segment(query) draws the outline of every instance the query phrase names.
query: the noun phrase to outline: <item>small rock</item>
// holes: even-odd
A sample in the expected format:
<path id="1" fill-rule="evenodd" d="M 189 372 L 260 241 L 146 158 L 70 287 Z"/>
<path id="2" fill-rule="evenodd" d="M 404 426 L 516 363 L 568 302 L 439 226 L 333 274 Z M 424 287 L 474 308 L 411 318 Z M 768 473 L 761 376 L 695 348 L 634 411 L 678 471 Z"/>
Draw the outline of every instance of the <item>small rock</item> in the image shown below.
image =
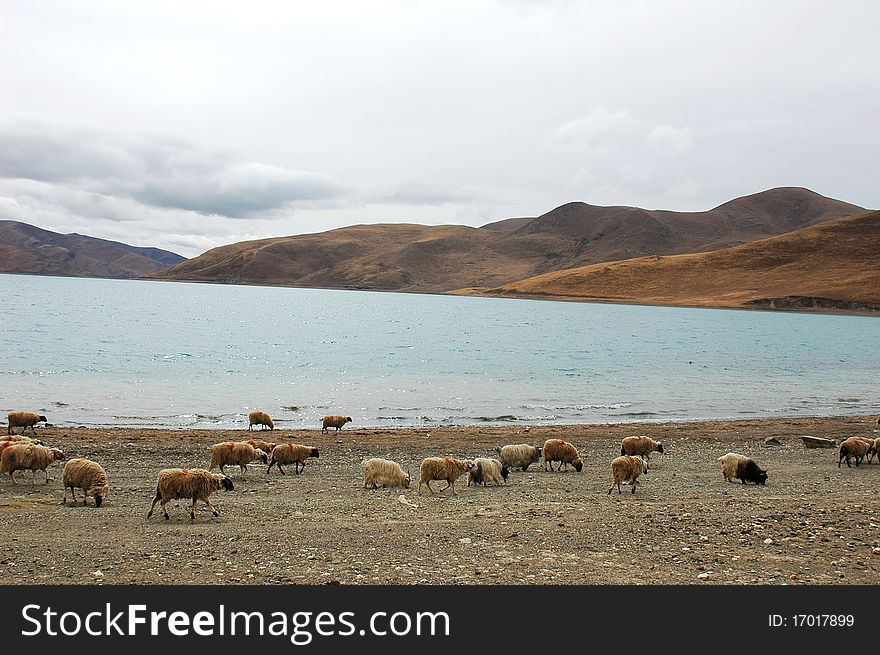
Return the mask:
<path id="1" fill-rule="evenodd" d="M 703 572 L 697 575 L 698 579 L 706 579 L 710 577 L 710 573 L 708 572 Z"/>
<path id="2" fill-rule="evenodd" d="M 766 538 L 764 541 L 765 544 L 770 545 L 774 543 L 772 538 Z"/>
<path id="3" fill-rule="evenodd" d="M 469 538 L 463 538 L 458 540 L 460 544 L 461 543 L 464 544 L 468 544 L 472 543 L 472 540 Z"/>
<path id="4" fill-rule="evenodd" d="M 92 575 L 97 578 L 105 577 L 102 571 L 98 570 L 93 572 L 92 571 Z"/>
<path id="5" fill-rule="evenodd" d="M 778 438 L 774 437 L 769 437 L 764 440 L 765 445 L 781 445 L 781 441 Z"/>

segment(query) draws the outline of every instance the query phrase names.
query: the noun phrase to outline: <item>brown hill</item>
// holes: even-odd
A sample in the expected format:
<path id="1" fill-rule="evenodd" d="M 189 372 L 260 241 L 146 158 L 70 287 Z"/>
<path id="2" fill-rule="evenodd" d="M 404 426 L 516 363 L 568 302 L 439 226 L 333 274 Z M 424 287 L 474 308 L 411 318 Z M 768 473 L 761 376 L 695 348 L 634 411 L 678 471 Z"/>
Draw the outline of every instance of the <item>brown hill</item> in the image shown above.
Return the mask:
<path id="1" fill-rule="evenodd" d="M 880 258 L 876 252 L 880 240 L 880 212 L 875 211 L 830 221 L 783 235 L 706 253 L 645 257 L 554 272 L 491 289 L 462 289 L 455 293 L 481 293 L 497 295 L 607 300 L 654 304 L 737 307 L 798 308 L 820 308 L 874 311 L 880 310 Z"/>
<path id="2" fill-rule="evenodd" d="M 122 278 L 138 278 L 160 270 L 185 260 L 180 255 L 155 248 L 140 248 L 121 243 L 76 234 L 64 235 L 16 221 L 0 220 L 0 272 L 85 277 Z"/>
<path id="3" fill-rule="evenodd" d="M 164 279 L 318 287 L 434 292 L 446 292 L 464 287 L 498 286 L 550 271 L 649 254 L 671 254 L 711 250 L 793 230 L 864 209 L 798 188 L 780 188 L 741 198 L 704 212 L 686 213 L 619 207 L 598 207 L 580 203 L 569 203 L 537 218 L 513 218 L 476 228 L 461 226 L 424 226 L 408 224 L 358 225 L 316 234 L 274 238 L 222 246 L 150 277 Z"/>

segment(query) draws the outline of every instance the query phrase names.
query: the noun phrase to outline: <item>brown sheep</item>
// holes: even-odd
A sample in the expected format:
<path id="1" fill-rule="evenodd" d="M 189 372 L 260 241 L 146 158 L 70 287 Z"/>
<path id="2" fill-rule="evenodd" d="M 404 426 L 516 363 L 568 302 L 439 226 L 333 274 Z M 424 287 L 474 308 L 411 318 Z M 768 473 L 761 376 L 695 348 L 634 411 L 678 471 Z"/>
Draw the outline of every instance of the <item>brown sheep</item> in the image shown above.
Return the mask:
<path id="1" fill-rule="evenodd" d="M 249 413 L 249 431 L 252 430 L 254 425 L 260 425 L 262 430 L 263 426 L 267 426 L 270 430 L 274 430 L 274 424 L 270 416 L 262 411 L 256 410 Z"/>
<path id="2" fill-rule="evenodd" d="M 156 493 L 146 518 L 151 518 L 156 503 L 160 501 L 164 514 L 165 520 L 170 519 L 165 505 L 168 501 L 179 499 L 193 499 L 190 512 L 191 520 L 195 521 L 194 508 L 198 500 L 204 501 L 211 510 L 214 517 L 219 517 L 219 513 L 210 502 L 209 497 L 213 492 L 222 488 L 228 491 L 235 490 L 231 479 L 224 475 L 212 473 L 203 469 L 162 469 L 159 474 L 157 482 Z"/>
<path id="3" fill-rule="evenodd" d="M 212 454 L 208 470 L 211 470 L 218 465 L 221 473 L 225 473 L 223 468 L 227 465 L 239 465 L 240 469 L 240 477 L 246 473 L 248 464 L 255 460 L 261 460 L 264 464 L 268 462 L 268 457 L 266 453 L 246 442 L 236 442 L 230 441 L 215 444 L 211 447 Z"/>
<path id="4" fill-rule="evenodd" d="M 319 452 L 317 448 L 291 443 L 287 444 L 279 444 L 273 449 L 272 454 L 267 471 L 267 476 L 271 470 L 272 466 L 277 465 L 280 472 L 285 474 L 281 464 L 295 464 L 295 473 L 300 474 L 304 469 L 306 460 L 312 457 L 319 458 Z"/>
<path id="5" fill-rule="evenodd" d="M 631 493 L 635 493 L 636 483 L 637 485 L 639 475 L 648 473 L 648 462 L 640 456 L 634 455 L 625 455 L 614 458 L 611 463 L 613 481 L 608 493 L 610 495 L 616 484 L 619 495 L 622 493 L 620 487 L 621 482 L 631 482 Z"/>
<path id="6" fill-rule="evenodd" d="M 273 442 L 268 442 L 264 440 L 260 439 L 250 439 L 245 441 L 256 449 L 261 450 L 268 455 L 271 455 L 272 451 L 277 444 Z"/>
<path id="7" fill-rule="evenodd" d="M 105 470 L 96 462 L 83 458 L 74 458 L 66 462 L 63 472 L 64 497 L 61 504 L 66 504 L 67 489 L 70 488 L 73 496 L 73 503 L 77 501 L 75 491 L 76 487 L 82 489 L 84 494 L 83 506 L 87 505 L 87 498 L 90 492 L 93 495 L 96 507 L 101 507 L 103 500 L 108 496 L 109 486 Z"/>
<path id="8" fill-rule="evenodd" d="M 649 437 L 643 435 L 641 436 L 630 436 L 623 439 L 621 449 L 621 455 L 639 455 L 648 460 L 650 453 L 656 451 L 662 454 L 664 451 L 662 443 L 654 440 Z"/>
<path id="9" fill-rule="evenodd" d="M 348 422 L 352 421 L 352 417 L 340 416 L 324 416 L 322 422 L 322 433 L 327 432 L 329 427 L 335 427 L 337 432 Z"/>
<path id="10" fill-rule="evenodd" d="M 878 455 L 878 463 L 880 463 L 880 437 L 879 437 L 875 439 L 874 438 L 872 446 L 868 454 L 868 463 L 870 463 L 874 455 Z"/>
<path id="11" fill-rule="evenodd" d="M 562 470 L 564 465 L 567 469 L 568 464 L 572 464 L 576 471 L 581 472 L 583 465 L 582 461 L 577 450 L 572 444 L 560 439 L 550 439 L 545 442 L 543 449 L 544 463 L 544 469 L 547 470 L 547 464 L 550 463 L 550 471 L 554 470 L 552 464 L 555 461 L 560 461 L 560 467 L 556 470 Z"/>
<path id="12" fill-rule="evenodd" d="M 35 436 L 35 431 L 34 427 L 37 422 L 47 422 L 47 418 L 43 415 L 40 415 L 32 412 L 18 411 L 13 411 L 8 414 L 8 424 L 7 433 L 10 435 L 14 434 L 14 427 L 22 427 L 22 435 L 29 426 Z"/>
<path id="13" fill-rule="evenodd" d="M 840 467 L 842 462 L 845 460 L 848 467 L 851 467 L 850 458 L 855 457 L 857 468 L 862 460 L 869 454 L 873 447 L 874 441 L 862 436 L 857 436 L 848 438 L 841 443 L 839 447 L 839 456 L 838 467 Z"/>
<path id="14" fill-rule="evenodd" d="M 451 486 L 453 495 L 456 495 L 454 484 L 455 480 L 465 473 L 470 471 L 475 466 L 473 460 L 456 459 L 449 457 L 430 457 L 423 460 L 420 466 L 420 480 L 418 490 L 420 495 L 422 483 L 427 486 L 431 493 L 435 493 L 429 482 L 433 480 L 446 480 L 448 485 L 439 491 L 442 492 Z"/>
<path id="15" fill-rule="evenodd" d="M 13 445 L 2 450 L 0 457 L 0 474 L 9 473 L 13 483 L 16 484 L 14 472 L 18 470 L 32 470 L 32 483 L 35 483 L 35 475 L 37 470 L 43 471 L 46 477 L 46 484 L 49 480 L 47 469 L 57 460 L 62 460 L 65 456 L 61 450 L 38 445 L 25 443 Z"/>

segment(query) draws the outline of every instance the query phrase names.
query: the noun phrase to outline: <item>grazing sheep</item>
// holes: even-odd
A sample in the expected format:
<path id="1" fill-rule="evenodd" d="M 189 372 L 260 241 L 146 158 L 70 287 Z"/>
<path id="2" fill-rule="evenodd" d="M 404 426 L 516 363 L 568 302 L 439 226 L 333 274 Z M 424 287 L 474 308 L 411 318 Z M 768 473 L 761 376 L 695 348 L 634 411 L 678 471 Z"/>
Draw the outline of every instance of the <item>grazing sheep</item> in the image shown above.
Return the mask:
<path id="1" fill-rule="evenodd" d="M 370 458 L 362 461 L 362 466 L 364 473 L 364 489 L 370 486 L 374 489 L 381 485 L 383 488 L 390 487 L 395 487 L 410 488 L 411 482 L 411 477 L 408 472 L 404 472 L 401 466 L 397 463 L 393 461 L 380 458 Z"/>
<path id="2" fill-rule="evenodd" d="M 49 481 L 47 469 L 56 461 L 64 459 L 64 454 L 61 450 L 33 444 L 16 444 L 3 449 L 0 458 L 0 474 L 9 473 L 13 483 L 16 484 L 14 472 L 18 470 L 32 470 L 32 483 L 35 483 L 35 475 L 37 470 L 44 471 L 47 485 Z"/>
<path id="3" fill-rule="evenodd" d="M 233 481 L 228 477 L 221 474 L 214 474 L 203 469 L 164 469 L 160 471 L 157 482 L 156 493 L 146 518 L 151 518 L 156 503 L 160 500 L 165 519 L 170 519 L 165 505 L 168 501 L 179 499 L 193 499 L 190 512 L 191 520 L 195 521 L 194 508 L 198 500 L 204 501 L 212 511 L 213 516 L 219 516 L 217 509 L 211 504 L 209 497 L 213 492 L 222 488 L 228 491 L 234 490 Z"/>
<path id="4" fill-rule="evenodd" d="M 441 492 L 451 487 L 453 495 L 457 495 L 453 484 L 458 477 L 474 468 L 475 464 L 472 460 L 462 459 L 456 459 L 449 457 L 429 457 L 422 461 L 420 467 L 420 480 L 417 491 L 420 495 L 422 483 L 427 486 L 431 493 L 435 493 L 429 483 L 433 480 L 446 480 L 448 485 L 439 491 Z"/>
<path id="5" fill-rule="evenodd" d="M 542 447 L 525 444 L 517 444 L 515 445 L 506 445 L 500 449 L 496 449 L 503 465 L 509 468 L 519 468 L 523 471 L 527 471 L 530 465 L 534 463 L 539 462 L 542 456 Z"/>
<path id="6" fill-rule="evenodd" d="M 722 465 L 722 472 L 727 482 L 732 482 L 733 477 L 741 480 L 742 484 L 749 482 L 753 482 L 757 484 L 765 485 L 768 475 L 767 471 L 761 469 L 751 458 L 740 454 L 730 452 L 718 458 Z"/>
<path id="7" fill-rule="evenodd" d="M 317 448 L 291 443 L 286 444 L 279 444 L 273 449 L 267 472 L 268 475 L 273 465 L 277 465 L 280 472 L 285 475 L 282 465 L 295 464 L 295 473 L 300 474 L 304 469 L 306 460 L 311 457 L 319 458 L 319 452 Z"/>
<path id="8" fill-rule="evenodd" d="M 608 492 L 609 496 L 616 485 L 619 493 L 621 495 L 620 482 L 631 482 L 631 493 L 635 493 L 636 483 L 637 485 L 639 475 L 648 473 L 648 462 L 639 455 L 623 455 L 613 459 L 611 463 L 613 480 Z"/>
<path id="9" fill-rule="evenodd" d="M 662 454 L 664 451 L 662 443 L 654 440 L 646 436 L 630 436 L 623 439 L 621 449 L 621 456 L 628 455 L 638 455 L 648 460 L 651 452 L 656 451 Z"/>
<path id="10" fill-rule="evenodd" d="M 857 436 L 848 438 L 841 443 L 839 447 L 839 456 L 838 467 L 840 467 L 841 462 L 845 460 L 848 467 L 851 467 L 850 458 L 855 456 L 856 466 L 859 466 L 863 458 L 867 456 L 873 448 L 874 441 L 862 436 Z"/>
<path id="11" fill-rule="evenodd" d="M 474 483 L 475 486 L 481 483 L 486 486 L 488 482 L 492 482 L 497 486 L 501 485 L 502 479 L 506 484 L 509 474 L 509 467 L 503 465 L 500 460 L 488 458 L 477 458 L 473 460 L 475 467 L 469 470 L 467 487 Z"/>
<path id="12" fill-rule="evenodd" d="M 66 504 L 67 489 L 70 488 L 73 496 L 73 503 L 77 501 L 75 491 L 76 487 L 82 489 L 84 494 L 83 506 L 87 505 L 87 498 L 90 492 L 93 495 L 96 507 L 101 507 L 103 500 L 108 496 L 109 486 L 105 470 L 97 463 L 85 458 L 74 458 L 66 462 L 63 472 L 64 497 L 61 504 Z"/>
<path id="13" fill-rule="evenodd" d="M 564 465 L 567 469 L 568 464 L 572 464 L 576 471 L 581 472 L 583 465 L 582 461 L 577 450 L 572 444 L 560 439 L 550 439 L 545 442 L 543 447 L 544 465 L 545 472 L 547 469 L 547 464 L 550 463 L 550 471 L 554 470 L 552 464 L 555 461 L 560 461 L 560 467 L 556 470 L 562 470 Z"/>
<path id="14" fill-rule="evenodd" d="M 245 441 L 256 449 L 261 450 L 268 455 L 270 455 L 272 451 L 277 444 L 273 442 L 268 442 L 264 440 L 258 439 L 250 439 Z"/>
<path id="15" fill-rule="evenodd" d="M 337 432 L 348 422 L 352 421 L 352 417 L 340 416 L 324 416 L 322 422 L 322 433 L 327 432 L 329 427 L 335 427 Z"/>
<path id="16" fill-rule="evenodd" d="M 7 434 L 12 435 L 14 432 L 13 427 L 22 427 L 22 435 L 29 426 L 35 436 L 35 431 L 34 427 L 36 423 L 41 422 L 47 423 L 47 417 L 32 412 L 18 411 L 8 412 L 8 423 Z"/>
<path id="17" fill-rule="evenodd" d="M 249 415 L 249 431 L 252 430 L 254 425 L 260 425 L 262 430 L 263 426 L 267 426 L 270 430 L 274 430 L 274 424 L 271 418 L 267 413 L 258 410 L 254 410 Z"/>
<path id="18" fill-rule="evenodd" d="M 214 444 L 211 449 L 212 454 L 208 470 L 211 470 L 218 465 L 222 474 L 226 465 L 239 465 L 240 469 L 240 477 L 246 473 L 248 464 L 255 460 L 261 460 L 264 464 L 268 462 L 268 455 L 262 450 L 257 448 L 246 442 L 235 442 L 231 441 Z"/>

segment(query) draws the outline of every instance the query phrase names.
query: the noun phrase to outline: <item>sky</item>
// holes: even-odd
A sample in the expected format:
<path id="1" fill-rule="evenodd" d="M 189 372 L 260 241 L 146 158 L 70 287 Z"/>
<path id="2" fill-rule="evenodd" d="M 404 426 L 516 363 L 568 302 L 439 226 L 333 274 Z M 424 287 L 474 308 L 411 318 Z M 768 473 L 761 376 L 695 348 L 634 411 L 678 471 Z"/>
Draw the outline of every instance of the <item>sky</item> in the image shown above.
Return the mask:
<path id="1" fill-rule="evenodd" d="M 0 0 L 0 218 L 168 250 L 191 258 L 215 246 L 251 239 L 317 232 L 354 224 L 402 222 L 478 226 L 510 217 L 537 216 L 569 201 L 684 211 L 706 210 L 732 199 L 778 186 L 799 186 L 868 208 L 880 208 L 880 1 L 691 1 L 668 0 L 344 1 L 301 2 Z"/>

